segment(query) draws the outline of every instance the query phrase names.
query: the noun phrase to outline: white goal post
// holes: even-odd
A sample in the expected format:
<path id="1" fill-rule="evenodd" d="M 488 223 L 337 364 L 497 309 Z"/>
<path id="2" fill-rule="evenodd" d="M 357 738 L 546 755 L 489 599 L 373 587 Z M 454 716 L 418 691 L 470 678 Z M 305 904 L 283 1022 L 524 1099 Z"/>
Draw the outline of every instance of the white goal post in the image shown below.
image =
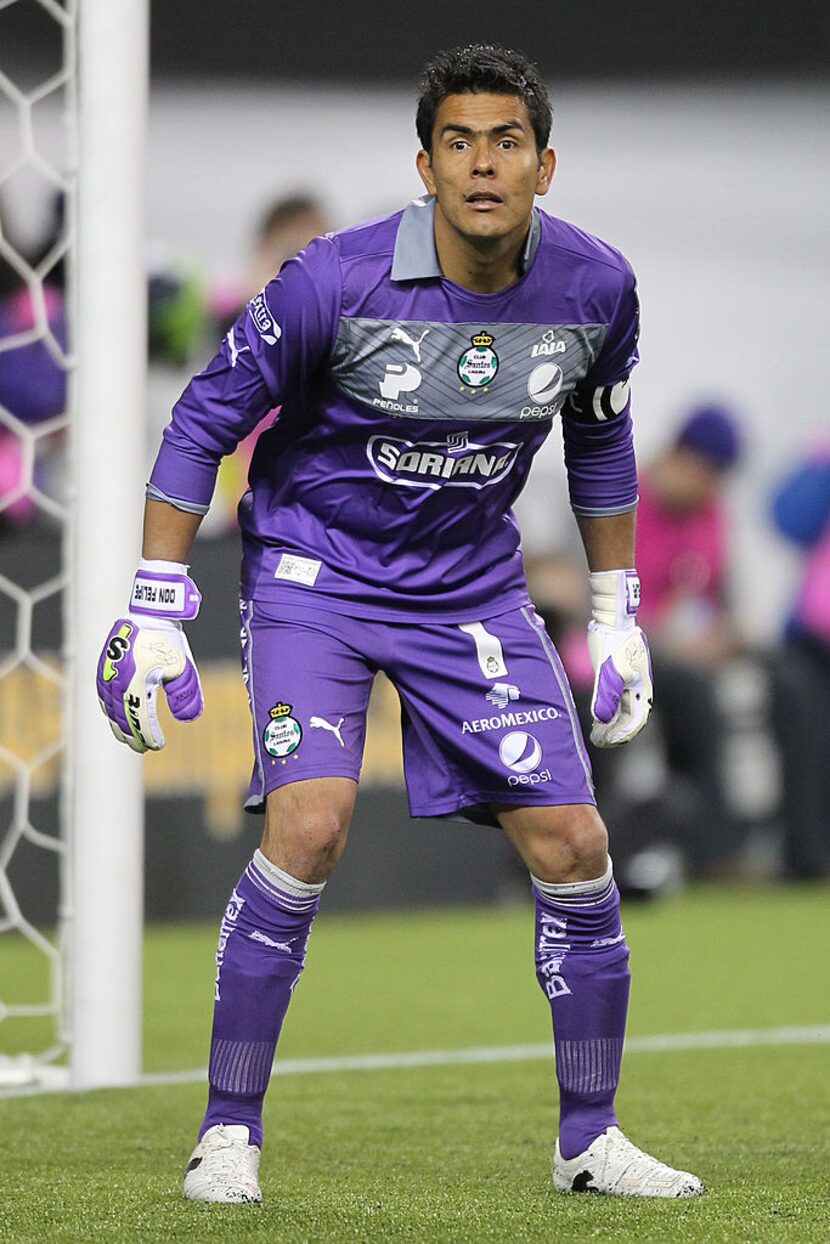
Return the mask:
<path id="1" fill-rule="evenodd" d="M 70 1079 L 74 1088 L 133 1082 L 140 1075 L 141 941 L 143 922 L 143 815 L 141 763 L 129 749 L 115 744 L 96 701 L 95 670 L 101 644 L 115 618 L 125 611 L 131 574 L 140 553 L 141 473 L 145 458 L 147 328 L 145 253 L 145 161 L 148 91 L 148 0 L 79 0 L 79 134 L 76 386 L 74 398 L 71 611 L 72 658 L 70 863 L 72 882 L 69 993 L 71 1002 Z"/>
<path id="2" fill-rule="evenodd" d="M 11 977 L 0 997 L 0 1093 L 31 1085 L 90 1087 L 135 1082 L 141 1070 L 141 948 L 143 921 L 143 787 L 141 758 L 114 741 L 96 700 L 95 673 L 100 648 L 112 623 L 127 607 L 132 572 L 140 553 L 142 473 L 145 463 L 147 300 L 145 245 L 145 158 L 148 96 L 149 0 L 32 0 L 55 23 L 54 62 L 40 73 L 40 61 L 5 64 L 0 74 L 0 134 L 7 154 L 0 163 L 0 191 L 26 176 L 63 200 L 65 228 L 47 256 L 33 268 L 0 219 L 0 259 L 15 276 L 31 310 L 31 324 L 0 340 L 0 361 L 37 342 L 67 375 L 65 411 L 33 424 L 0 404 L 0 436 L 19 447 L 20 477 L 0 495 L 0 514 L 13 520 L 4 535 L 6 554 L 0 584 L 6 616 L 14 609 L 14 632 L 0 637 L 0 706 L 13 707 L 0 738 L 0 786 L 5 808 L 0 829 L 0 937 L 19 938 L 27 966 L 33 953 L 44 956 L 48 966 L 47 997 L 34 996 L 34 981 Z M 45 873 L 49 855 L 60 862 L 60 896 L 53 920 L 38 928 L 14 886 L 16 853 L 24 845 L 42 849 Z M 15 532 L 14 507 L 22 502 L 46 517 L 62 555 L 59 573 L 31 587 Z M 69 467 L 56 496 L 37 476 L 38 455 L 49 437 L 68 440 Z M 62 601 L 63 652 L 44 650 L 33 625 L 36 607 L 51 598 Z M 53 264 L 63 258 L 67 273 L 65 348 L 52 330 L 47 289 Z M 17 1055 L 21 1038 L 6 1039 L 6 1021 L 49 1020 L 52 1040 Z M 43 832 L 36 798 L 54 793 L 45 772 L 58 774 L 59 833 Z M 0 0 L 6 23 L 31 15 L 29 0 Z"/>

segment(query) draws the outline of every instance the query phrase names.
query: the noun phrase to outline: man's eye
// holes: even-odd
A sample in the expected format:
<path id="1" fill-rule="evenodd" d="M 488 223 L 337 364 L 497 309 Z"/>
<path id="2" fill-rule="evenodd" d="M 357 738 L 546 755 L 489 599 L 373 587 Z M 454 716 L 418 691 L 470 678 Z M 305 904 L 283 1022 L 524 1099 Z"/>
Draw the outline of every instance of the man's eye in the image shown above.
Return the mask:
<path id="1" fill-rule="evenodd" d="M 459 140 L 454 140 L 451 144 L 451 149 L 459 151 L 466 149 L 467 145 L 468 145 L 465 140 Z"/>

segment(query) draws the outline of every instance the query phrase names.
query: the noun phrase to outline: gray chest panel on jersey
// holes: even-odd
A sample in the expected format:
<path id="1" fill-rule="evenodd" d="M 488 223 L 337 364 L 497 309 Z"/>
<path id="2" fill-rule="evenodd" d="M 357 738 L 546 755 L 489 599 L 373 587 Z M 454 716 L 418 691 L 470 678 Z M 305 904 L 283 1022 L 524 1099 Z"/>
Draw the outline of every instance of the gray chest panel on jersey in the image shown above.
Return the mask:
<path id="1" fill-rule="evenodd" d="M 599 353 L 607 330 L 606 324 L 437 323 L 342 317 L 329 367 L 332 380 L 347 395 L 385 415 L 434 420 L 469 420 L 518 421 L 549 419 L 559 412 L 569 392 L 583 379 Z"/>

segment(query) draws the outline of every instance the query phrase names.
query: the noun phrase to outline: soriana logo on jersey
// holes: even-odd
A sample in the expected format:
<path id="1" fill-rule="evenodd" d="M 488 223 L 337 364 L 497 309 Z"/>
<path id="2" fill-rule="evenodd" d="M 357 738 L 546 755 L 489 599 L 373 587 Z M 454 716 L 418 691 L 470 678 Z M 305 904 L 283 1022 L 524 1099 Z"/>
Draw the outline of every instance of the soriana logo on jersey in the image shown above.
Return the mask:
<path id="1" fill-rule="evenodd" d="M 479 489 L 500 482 L 508 475 L 516 460 L 521 446 L 512 442 L 497 442 L 487 445 L 472 443 L 467 432 L 449 434 L 446 440 L 417 442 L 385 435 L 372 436 L 367 445 L 367 455 L 376 475 L 385 482 L 403 486 L 436 489 L 449 486 L 459 486 Z"/>

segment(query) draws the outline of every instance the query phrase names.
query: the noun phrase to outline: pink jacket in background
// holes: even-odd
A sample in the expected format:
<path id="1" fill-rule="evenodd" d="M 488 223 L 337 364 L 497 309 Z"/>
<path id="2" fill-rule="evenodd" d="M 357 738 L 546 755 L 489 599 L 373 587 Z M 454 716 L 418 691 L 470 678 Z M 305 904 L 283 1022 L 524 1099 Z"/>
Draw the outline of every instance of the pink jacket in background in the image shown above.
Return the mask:
<path id="1" fill-rule="evenodd" d="M 680 624 L 687 633 L 702 630 L 720 609 L 723 595 L 725 567 L 725 538 L 723 509 L 719 502 L 712 501 L 690 512 L 678 512 L 664 505 L 652 489 L 646 476 L 641 476 L 637 516 L 636 555 L 635 563 L 641 578 L 641 602 L 637 621 L 657 635 L 662 626 L 668 626 L 676 630 Z"/>

